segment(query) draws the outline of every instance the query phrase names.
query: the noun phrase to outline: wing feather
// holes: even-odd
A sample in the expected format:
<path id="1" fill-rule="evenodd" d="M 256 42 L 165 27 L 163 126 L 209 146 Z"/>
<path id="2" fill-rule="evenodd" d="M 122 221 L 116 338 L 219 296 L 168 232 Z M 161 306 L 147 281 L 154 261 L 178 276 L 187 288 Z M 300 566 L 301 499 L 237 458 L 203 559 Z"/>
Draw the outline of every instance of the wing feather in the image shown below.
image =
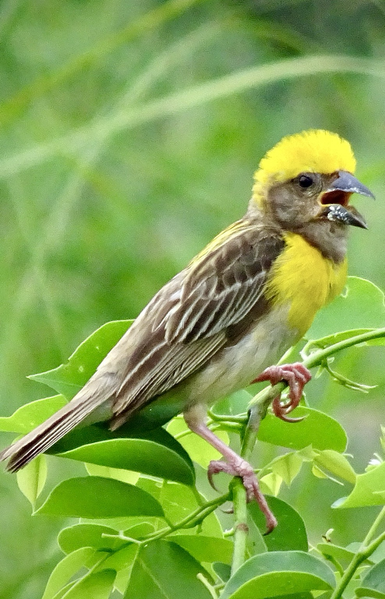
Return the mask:
<path id="1" fill-rule="evenodd" d="M 272 263 L 281 252 L 284 242 L 276 231 L 263 229 L 245 219 L 229 230 L 229 235 L 224 237 L 220 244 L 214 244 L 160 290 L 127 333 L 127 344 L 130 339 L 130 331 L 135 337 L 134 347 L 127 362 L 124 376 L 114 404 L 114 413 L 120 422 L 123 414 L 127 416 L 182 381 L 205 364 L 236 335 L 237 330 L 242 331 L 250 325 L 266 305 L 263 295 L 264 286 Z"/>
<path id="2" fill-rule="evenodd" d="M 187 274 L 183 286 L 181 301 L 170 314 L 166 324 L 166 335 L 169 342 L 179 340 L 190 343 L 206 335 L 212 335 L 242 320 L 262 296 L 265 281 L 272 262 L 281 251 L 284 243 L 281 237 L 256 228 L 255 225 L 236 231 L 235 235 L 212 253 L 203 256 L 196 268 L 192 268 Z M 187 311 L 191 315 L 184 327 L 179 325 Z M 218 309 L 223 303 L 227 305 L 222 309 Z"/>

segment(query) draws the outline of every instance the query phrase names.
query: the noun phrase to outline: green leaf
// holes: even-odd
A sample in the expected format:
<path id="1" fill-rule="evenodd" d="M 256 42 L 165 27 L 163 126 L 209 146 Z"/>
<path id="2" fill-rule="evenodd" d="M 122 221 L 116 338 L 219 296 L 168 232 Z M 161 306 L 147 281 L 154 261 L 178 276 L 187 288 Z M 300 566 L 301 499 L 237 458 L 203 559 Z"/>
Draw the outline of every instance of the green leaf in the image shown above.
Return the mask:
<path id="1" fill-rule="evenodd" d="M 149 431 L 132 430 L 124 425 L 115 431 L 111 431 L 106 423 L 74 429 L 53 446 L 49 453 L 61 454 L 74 459 L 86 459 L 86 453 L 94 454 L 94 459 L 97 454 L 99 459 L 104 460 L 104 454 L 100 452 L 101 443 L 105 441 L 112 441 L 120 439 L 129 439 L 146 442 L 146 454 L 151 464 L 151 468 L 162 468 L 158 465 L 153 465 L 159 447 L 163 448 L 162 451 L 170 457 L 173 465 L 177 468 L 178 476 L 182 471 L 183 484 L 193 484 L 195 477 L 195 471 L 190 457 L 178 441 L 163 428 L 159 428 Z M 117 463 L 125 460 L 125 456 L 117 456 L 113 459 L 114 453 L 112 452 L 111 462 Z M 136 456 L 131 452 L 130 461 L 140 462 L 141 456 Z M 86 449 L 78 452 L 73 452 L 77 447 L 91 447 L 90 452 Z M 93 452 L 92 444 L 96 444 L 97 451 Z M 165 465 L 165 470 L 170 470 L 170 465 Z M 147 463 L 144 458 L 141 463 Z M 117 446 L 111 443 L 111 447 Z M 87 458 L 88 463 L 92 460 Z M 151 453 L 151 448 L 155 450 Z"/>
<path id="2" fill-rule="evenodd" d="M 92 476 L 99 476 L 105 478 L 113 478 L 122 482 L 134 485 L 136 485 L 140 477 L 140 473 L 135 472 L 127 470 L 113 468 L 90 463 L 84 463 L 88 474 Z"/>
<path id="3" fill-rule="evenodd" d="M 385 313 L 384 294 L 376 285 L 369 281 L 358 277 L 349 276 L 344 292 L 330 304 L 318 312 L 310 329 L 306 335 L 307 339 L 317 339 L 332 335 L 337 331 L 342 331 L 362 329 L 382 327 L 385 323 Z"/>
<path id="4" fill-rule="evenodd" d="M 385 559 L 385 544 L 383 541 L 371 555 L 370 557 L 370 561 L 374 564 L 379 562 Z"/>
<path id="5" fill-rule="evenodd" d="M 82 568 L 91 562 L 96 553 L 95 549 L 91 547 L 83 547 L 61 559 L 52 572 L 46 586 L 42 599 L 52 599 L 69 580 Z"/>
<path id="6" fill-rule="evenodd" d="M 207 468 L 211 460 L 217 460 L 221 457 L 220 453 L 203 439 L 190 431 L 187 426 L 183 418 L 173 418 L 167 426 L 167 431 L 174 436 L 188 453 L 192 460 L 205 468 Z M 229 443 L 229 439 L 228 434 L 224 431 L 216 431 L 216 435 L 227 444 Z"/>
<path id="7" fill-rule="evenodd" d="M 297 597 L 299 593 L 318 590 L 329 590 L 335 586 L 334 576 L 330 568 L 323 562 L 310 554 L 299 551 L 278 551 L 257 555 L 246 561 L 236 572 L 226 585 L 220 599 L 260 599 L 266 599 L 282 595 L 291 595 Z"/>
<path id="8" fill-rule="evenodd" d="M 118 551 L 111 553 L 102 564 L 104 569 L 112 569 L 118 572 L 127 570 L 127 568 L 131 569 L 137 558 L 140 548 L 139 544 L 132 543 L 130 544 L 126 542 L 126 546 L 122 548 Z"/>
<path id="9" fill-rule="evenodd" d="M 160 484 L 156 481 L 143 477 L 138 481 L 138 486 L 154 496 L 161 504 L 167 521 L 178 522 L 188 516 L 202 504 L 205 498 L 197 493 L 195 489 L 169 481 L 164 481 Z M 199 528 L 200 534 L 213 537 L 223 538 L 222 528 L 216 513 L 212 512 L 199 523 Z M 182 534 L 196 534 L 196 529 L 183 529 Z M 207 473 L 202 473 L 205 477 Z"/>
<path id="10" fill-rule="evenodd" d="M 356 595 L 360 597 L 366 597 L 364 596 L 374 597 L 378 597 L 385 598 L 385 559 L 376 564 L 368 570 L 364 577 L 360 586 L 356 591 Z M 365 591 L 367 593 L 366 595 L 361 591 Z M 374 590 L 377 594 L 373 594 Z M 371 590 L 372 594 L 369 593 Z"/>
<path id="11" fill-rule="evenodd" d="M 9 432 L 22 433 L 27 433 L 43 422 L 67 403 L 66 399 L 61 395 L 57 395 L 45 398 L 34 401 L 23 406 L 14 412 L 14 414 L 8 417 L 0 417 L 0 430 Z"/>
<path id="12" fill-rule="evenodd" d="M 328 479 L 328 478 L 334 482 L 338 483 L 338 481 L 329 476 L 321 469 L 315 464 L 313 464 L 312 469 L 312 473 L 316 478 L 323 479 Z"/>
<path id="13" fill-rule="evenodd" d="M 20 490 L 30 502 L 33 508 L 34 507 L 37 499 L 44 487 L 47 476 L 47 469 L 46 458 L 43 454 L 39 456 L 22 469 L 17 472 L 17 482 Z"/>
<path id="14" fill-rule="evenodd" d="M 354 556 L 354 552 L 344 547 L 338 546 L 332 543 L 319 543 L 317 546 L 317 550 L 320 552 L 328 559 L 332 558 L 339 563 L 345 568 L 351 561 Z"/>
<path id="15" fill-rule="evenodd" d="M 265 535 L 266 527 L 266 522 L 264 528 L 260 529 L 261 524 L 259 520 L 257 524 L 253 518 L 248 515 L 247 522 L 248 529 L 247 542 L 248 557 L 249 557 L 267 552 L 267 548 L 266 539 L 268 535 Z M 269 504 L 271 498 L 265 493 L 265 495 Z M 224 581 L 227 581 L 230 577 L 230 573 Z"/>
<path id="16" fill-rule="evenodd" d="M 223 417 L 224 416 L 236 416 L 247 413 L 248 405 L 250 401 L 254 396 L 246 390 L 242 389 L 231 394 L 220 400 L 215 403 L 211 409 L 211 413 L 214 415 Z"/>
<path id="17" fill-rule="evenodd" d="M 207 499 L 199 494 L 189 487 L 177 485 L 174 483 L 165 481 L 162 487 L 160 498 L 161 503 L 168 520 L 172 522 L 176 522 L 187 516 L 199 506 L 197 499 L 200 497 L 200 506 Z M 223 538 L 223 531 L 218 517 L 215 510 L 200 522 L 199 526 L 199 530 L 202 535 L 218 538 Z M 196 529 L 184 529 L 181 534 L 196 534 Z"/>
<path id="18" fill-rule="evenodd" d="M 107 354 L 116 344 L 126 331 L 133 321 L 131 320 L 122 320 L 120 321 L 113 321 L 103 325 L 82 342 L 70 357 L 66 363 L 56 368 L 42 373 L 30 375 L 29 378 L 33 380 L 47 385 L 68 398 L 72 398 L 81 387 L 85 384 L 95 371 L 97 367 Z"/>
<path id="19" fill-rule="evenodd" d="M 358 587 L 360 588 L 356 588 L 355 595 L 355 597 L 364 597 L 364 599 L 370 599 L 368 598 L 377 599 L 385 599 L 385 593 L 368 588 L 362 587 Z"/>
<path id="20" fill-rule="evenodd" d="M 35 513 L 40 513 L 70 517 L 91 518 L 111 518 L 125 516 L 150 516 L 163 517 L 163 511 L 158 501 L 141 489 L 114 479 L 107 479 L 100 477 L 85 477 L 65 480 L 55 487 L 45 502 Z"/>
<path id="21" fill-rule="evenodd" d="M 291 506 L 282 500 L 272 496 L 266 497 L 268 504 L 278 521 L 278 525 L 270 534 L 263 537 L 265 543 L 268 551 L 291 551 L 296 550 L 303 551 L 307 551 L 308 547 L 308 542 L 306 530 L 304 522 L 298 512 Z M 263 534 L 265 532 L 266 524 L 265 518 L 256 502 L 251 502 L 247 504 L 248 513 L 252 521 Z"/>
<path id="22" fill-rule="evenodd" d="M 315 451 L 314 462 L 319 466 L 326 469 L 334 475 L 350 483 L 354 484 L 356 480 L 356 476 L 355 472 L 347 458 L 344 455 L 333 450 L 325 450 L 321 451 Z"/>
<path id="23" fill-rule="evenodd" d="M 159 529 L 159 520 L 154 519 L 150 522 L 148 518 L 142 518 L 144 517 L 135 519 L 135 518 L 131 519 L 132 526 L 124 530 L 124 535 L 131 538 L 135 539 L 139 539 L 150 534 L 154 532 L 157 528 L 156 523 Z M 164 525 L 163 520 L 160 524 L 163 528 Z"/>
<path id="24" fill-rule="evenodd" d="M 290 452 L 274 459 L 269 465 L 269 469 L 271 469 L 273 473 L 280 476 L 287 486 L 290 486 L 293 481 L 300 471 L 303 463 L 303 457 L 299 453 L 295 452 Z"/>
<path id="25" fill-rule="evenodd" d="M 218 562 L 212 564 L 212 567 L 214 572 L 222 581 L 226 582 L 230 579 L 231 573 L 231 568 L 229 565 Z"/>
<path id="26" fill-rule="evenodd" d="M 299 593 L 296 592 L 295 594 L 283 594 L 275 597 L 272 599 L 314 599 L 314 597 L 313 593 L 309 592 Z M 317 599 L 330 599 L 330 593 L 329 591 L 326 595 L 324 594 L 321 596 L 317 594 Z"/>
<path id="27" fill-rule="evenodd" d="M 278 496 L 281 488 L 282 483 L 282 479 L 279 475 L 274 472 L 270 472 L 259 477 L 259 480 L 262 492 L 265 494 L 270 494 L 274 496 Z"/>
<path id="28" fill-rule="evenodd" d="M 109 599 L 110 595 L 112 591 L 116 574 L 115 570 L 101 570 L 103 571 L 93 573 L 90 575 L 85 575 L 83 579 L 78 582 L 68 591 L 64 595 L 65 599 L 86 599 L 90 598 L 95 599 Z"/>
<path id="29" fill-rule="evenodd" d="M 297 417 L 306 416 L 302 421 L 294 423 L 285 422 L 272 414 L 268 413 L 261 423 L 258 435 L 259 440 L 286 447 L 299 450 L 311 445 L 316 449 L 322 450 L 331 449 L 341 453 L 346 449 L 347 441 L 347 437 L 343 428 L 336 420 L 320 411 L 308 407 L 298 406 L 293 414 Z"/>
<path id="30" fill-rule="evenodd" d="M 359 391 L 365 394 L 372 390 L 376 388 L 376 385 L 367 385 L 363 383 L 360 383 L 351 379 L 331 368 L 330 364 L 334 358 L 330 358 L 324 362 L 323 366 L 330 375 L 332 379 L 342 386 L 352 390 Z M 385 343 L 385 337 L 380 339 L 383 343 L 380 344 Z M 376 341 L 380 341 L 377 338 Z"/>
<path id="31" fill-rule="evenodd" d="M 366 473 L 357 475 L 355 485 L 349 496 L 340 499 L 334 503 L 333 507 L 342 508 L 361 507 L 375 505 L 384 505 L 385 501 L 385 463 L 381 463 L 381 464 L 371 469 Z"/>
<path id="32" fill-rule="evenodd" d="M 157 477 L 175 481 L 188 485 L 194 485 L 195 473 L 191 461 L 182 458 L 180 454 L 165 446 L 147 439 L 125 439 L 121 438 L 103 441 L 82 446 L 72 450 L 58 454 L 65 457 L 115 468 L 131 470 Z"/>
<path id="33" fill-rule="evenodd" d="M 199 534 L 193 535 L 179 534 L 168 538 L 183 548 L 199 562 L 222 562 L 226 564 L 231 564 L 232 555 L 234 546 L 233 542 L 227 539 L 223 539 Z"/>
<path id="34" fill-rule="evenodd" d="M 368 328 L 361 328 L 357 329 L 352 329 L 341 331 L 336 332 L 330 335 L 313 340 L 308 343 L 301 352 L 305 357 L 309 354 L 309 349 L 325 348 L 336 343 L 373 331 L 378 329 Z M 376 344 L 383 345 L 384 340 L 381 336 L 380 338 L 367 341 L 365 344 Z M 344 375 L 337 374 L 342 380 Z"/>
<path id="35" fill-rule="evenodd" d="M 134 597 L 150 599 L 197 599 L 212 599 L 212 595 L 199 579 L 198 575 L 207 574 L 198 562 L 186 551 L 175 543 L 160 540 L 149 544 L 141 549 L 134 564 L 124 599 L 130 599 Z"/>
<path id="36" fill-rule="evenodd" d="M 79 523 L 61 530 L 58 536 L 58 543 L 63 552 L 68 554 L 83 547 L 91 547 L 98 550 L 115 550 L 124 545 L 126 541 L 118 538 L 119 532 L 113 528 L 98 524 Z M 104 537 L 103 535 L 115 535 L 115 537 L 109 536 Z"/>

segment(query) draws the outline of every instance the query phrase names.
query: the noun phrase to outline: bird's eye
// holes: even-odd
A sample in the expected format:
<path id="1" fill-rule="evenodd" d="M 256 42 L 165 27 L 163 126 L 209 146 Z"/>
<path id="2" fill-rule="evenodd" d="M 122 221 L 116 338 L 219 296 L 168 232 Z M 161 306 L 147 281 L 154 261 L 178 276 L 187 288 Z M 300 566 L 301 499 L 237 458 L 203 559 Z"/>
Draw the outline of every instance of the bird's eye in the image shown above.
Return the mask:
<path id="1" fill-rule="evenodd" d="M 309 188 L 314 182 L 313 178 L 311 176 L 302 174 L 298 178 L 298 182 L 301 188 Z"/>

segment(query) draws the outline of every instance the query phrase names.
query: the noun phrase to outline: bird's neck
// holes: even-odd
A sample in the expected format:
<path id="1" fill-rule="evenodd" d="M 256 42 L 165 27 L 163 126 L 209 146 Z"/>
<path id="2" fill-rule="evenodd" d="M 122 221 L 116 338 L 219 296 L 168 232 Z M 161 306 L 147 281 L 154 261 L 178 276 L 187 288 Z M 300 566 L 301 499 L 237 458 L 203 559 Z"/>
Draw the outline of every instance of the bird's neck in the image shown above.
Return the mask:
<path id="1" fill-rule="evenodd" d="M 247 213 L 244 219 L 259 226 L 267 227 L 270 230 L 276 230 L 278 234 L 295 233 L 301 236 L 312 246 L 318 250 L 323 256 L 336 264 L 340 264 L 345 260 L 347 248 L 348 227 L 328 220 L 322 220 L 303 222 L 295 227 L 289 227 L 287 222 L 277 222 L 277 218 L 268 209 L 262 210 L 253 197 L 249 204 Z"/>
<path id="2" fill-rule="evenodd" d="M 309 243 L 302 235 L 291 233 L 284 234 L 285 248 L 274 263 L 265 290 L 266 295 L 274 305 L 289 305 L 288 321 L 290 326 L 298 331 L 300 338 L 310 326 L 317 311 L 341 293 L 345 283 L 347 274 L 347 264 L 346 260 L 337 263 L 330 259 L 325 258 L 317 248 Z"/>
<path id="3" fill-rule="evenodd" d="M 300 235 L 311 245 L 320 251 L 323 256 L 336 264 L 340 264 L 345 260 L 347 248 L 347 242 L 348 230 L 347 226 L 326 220 L 324 221 L 310 222 L 304 224 L 294 232 Z"/>

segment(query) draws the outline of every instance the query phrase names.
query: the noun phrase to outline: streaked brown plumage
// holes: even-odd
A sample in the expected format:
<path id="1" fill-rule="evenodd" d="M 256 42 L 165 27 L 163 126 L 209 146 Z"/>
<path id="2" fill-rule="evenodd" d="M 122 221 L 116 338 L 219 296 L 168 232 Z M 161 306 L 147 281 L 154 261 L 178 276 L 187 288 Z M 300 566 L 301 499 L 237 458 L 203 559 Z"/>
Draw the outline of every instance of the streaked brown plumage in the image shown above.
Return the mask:
<path id="1" fill-rule="evenodd" d="M 255 496 L 266 516 L 268 529 L 274 528 L 275 520 L 258 488 L 258 483 L 251 466 L 218 439 L 205 425 L 206 406 L 222 396 L 247 385 L 264 369 L 274 363 L 287 348 L 297 341 L 310 324 L 317 310 L 341 291 L 346 277 L 346 241 L 348 225 L 365 227 L 364 220 L 349 202 L 351 193 L 373 194 L 352 176 L 355 163 L 349 144 L 334 134 L 323 131 L 310 131 L 283 139 L 262 161 L 246 215 L 217 236 L 190 264 L 161 289 L 144 309 L 127 332 L 102 362 L 93 376 L 71 402 L 34 430 L 2 452 L 0 459 L 9 459 L 8 469 L 15 472 L 40 453 L 46 450 L 81 422 L 109 420 L 111 428 L 116 428 L 143 410 L 159 424 L 159 412 L 164 422 L 179 412 L 183 412 L 188 426 L 207 440 L 223 454 L 227 461 L 212 463 L 210 474 L 221 470 L 241 477 L 250 497 Z M 291 404 L 281 411 L 277 402 L 274 411 L 282 416 L 297 405 L 309 374 L 289 365 L 284 369 L 269 369 L 267 377 L 272 380 L 284 376 L 291 379 Z"/>

